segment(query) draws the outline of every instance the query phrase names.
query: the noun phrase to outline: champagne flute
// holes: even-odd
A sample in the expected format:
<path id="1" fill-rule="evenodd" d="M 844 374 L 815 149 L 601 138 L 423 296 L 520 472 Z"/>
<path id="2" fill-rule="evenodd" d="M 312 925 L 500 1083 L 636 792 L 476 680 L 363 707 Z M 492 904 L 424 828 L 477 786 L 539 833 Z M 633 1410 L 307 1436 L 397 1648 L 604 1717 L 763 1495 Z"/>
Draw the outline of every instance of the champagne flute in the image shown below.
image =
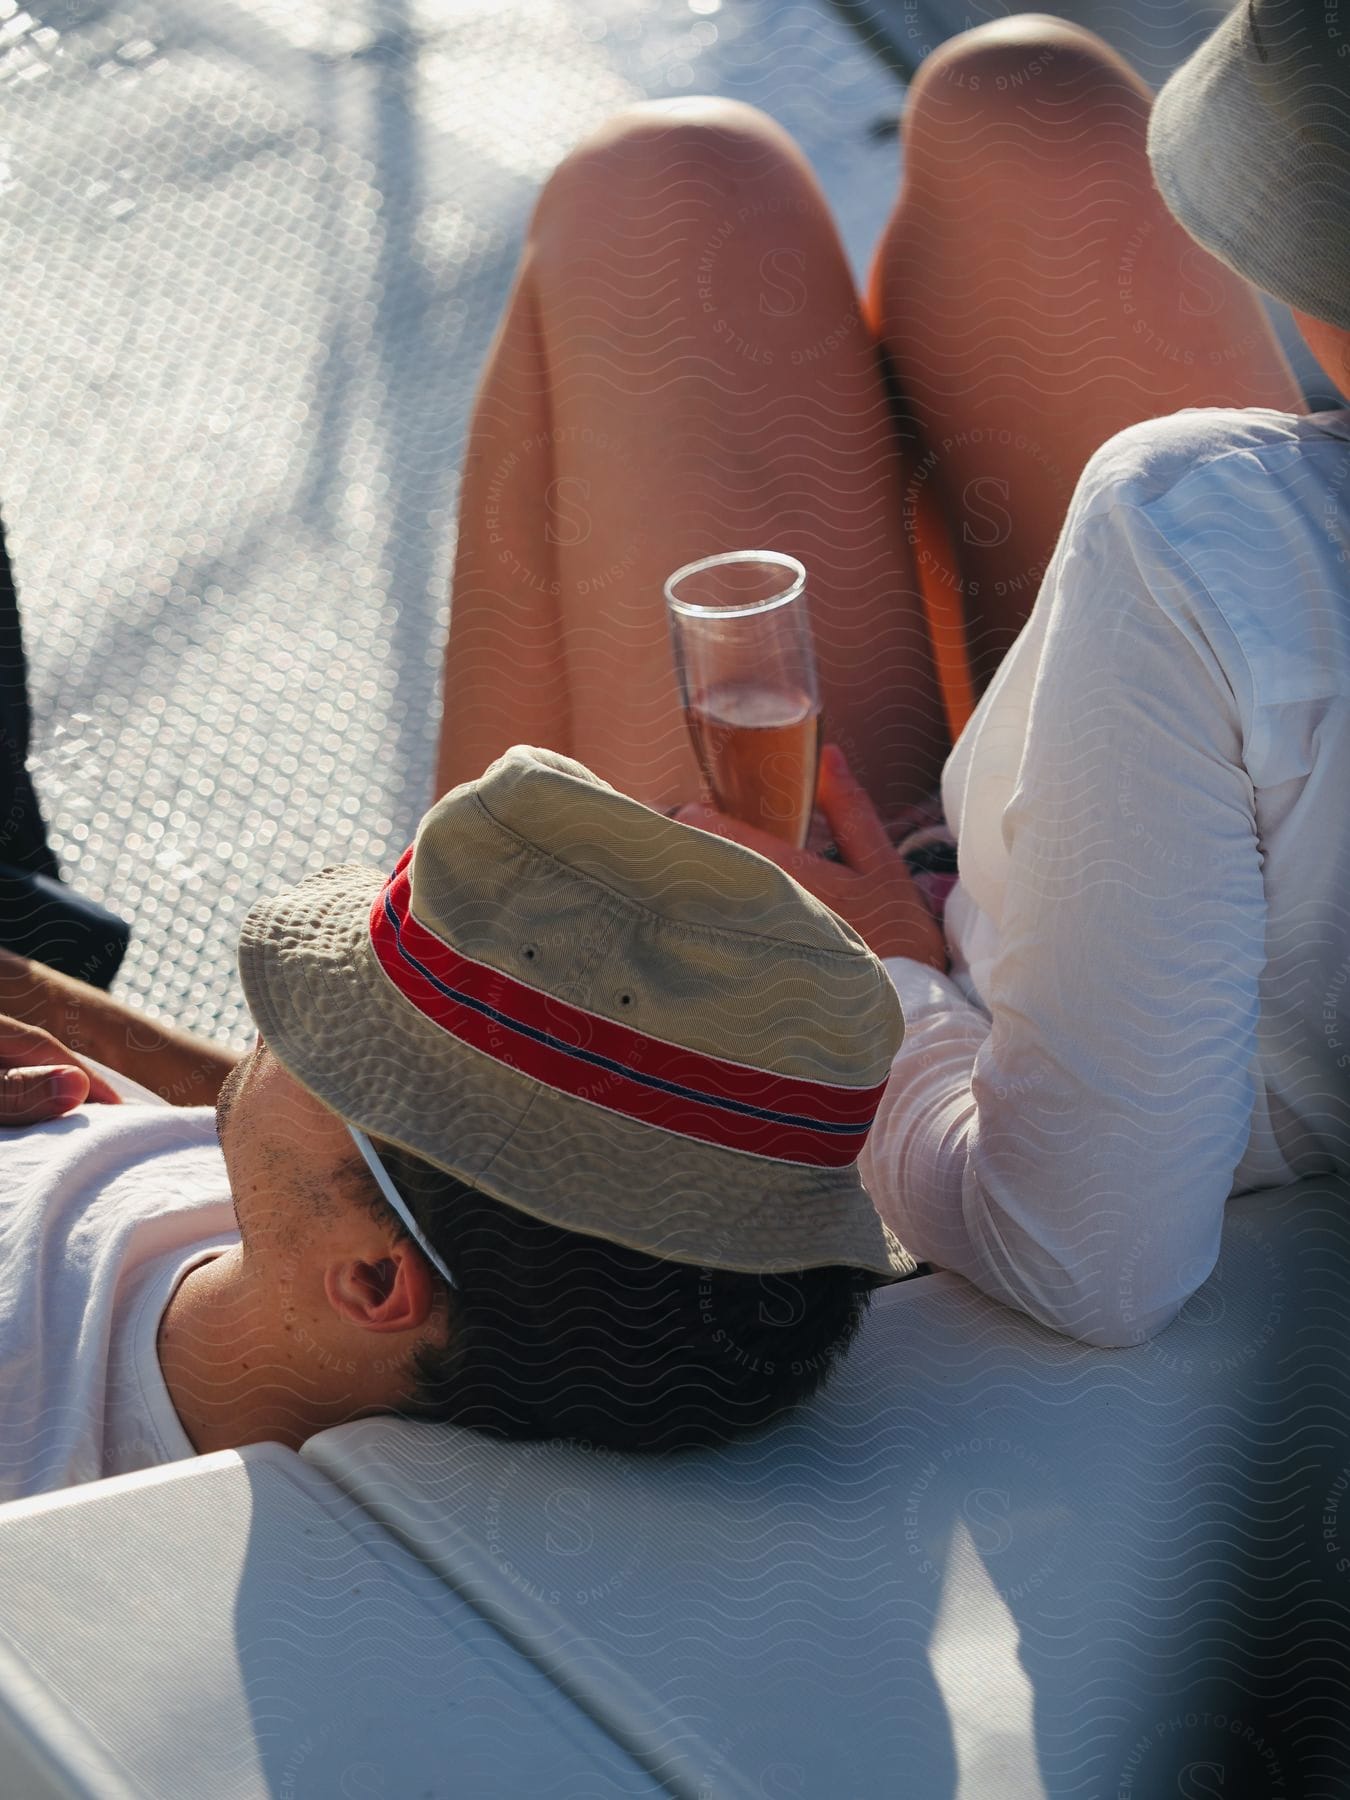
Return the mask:
<path id="1" fill-rule="evenodd" d="M 665 583 L 676 670 L 686 722 L 704 776 L 718 809 L 800 848 L 805 845 L 814 809 L 821 738 L 819 685 L 805 593 L 806 570 L 796 558 L 774 551 L 738 551 L 707 557 L 678 568 Z"/>

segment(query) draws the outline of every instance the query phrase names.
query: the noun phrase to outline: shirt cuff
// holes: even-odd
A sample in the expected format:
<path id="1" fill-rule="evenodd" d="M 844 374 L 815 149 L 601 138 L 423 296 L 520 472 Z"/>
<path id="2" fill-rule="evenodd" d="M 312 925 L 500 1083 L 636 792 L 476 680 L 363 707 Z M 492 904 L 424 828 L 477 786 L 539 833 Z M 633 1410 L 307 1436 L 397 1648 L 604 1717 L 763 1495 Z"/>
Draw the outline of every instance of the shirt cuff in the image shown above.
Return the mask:
<path id="1" fill-rule="evenodd" d="M 883 959 L 883 965 L 897 992 L 907 1027 L 921 1016 L 934 1012 L 973 1011 L 971 1003 L 951 979 L 928 964 L 906 957 L 898 956 Z"/>

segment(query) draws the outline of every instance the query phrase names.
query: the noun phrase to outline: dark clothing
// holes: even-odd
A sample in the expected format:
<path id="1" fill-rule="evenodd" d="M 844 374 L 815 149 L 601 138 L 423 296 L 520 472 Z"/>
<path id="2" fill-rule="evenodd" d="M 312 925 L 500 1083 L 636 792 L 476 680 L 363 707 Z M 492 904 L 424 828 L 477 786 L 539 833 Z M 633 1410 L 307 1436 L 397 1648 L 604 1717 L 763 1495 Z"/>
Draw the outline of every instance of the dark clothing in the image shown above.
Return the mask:
<path id="1" fill-rule="evenodd" d="M 26 680 L 26 665 L 16 590 L 0 520 L 0 863 L 60 880 L 60 870 L 49 847 L 37 797 L 26 765 L 31 723 Z"/>
<path id="2" fill-rule="evenodd" d="M 12 570 L 0 522 L 0 947 L 39 961 L 96 986 L 107 987 L 116 973 L 130 935 L 125 922 L 62 884 L 59 867 L 48 843 L 44 823 L 27 764 L 31 721 L 20 615 Z"/>

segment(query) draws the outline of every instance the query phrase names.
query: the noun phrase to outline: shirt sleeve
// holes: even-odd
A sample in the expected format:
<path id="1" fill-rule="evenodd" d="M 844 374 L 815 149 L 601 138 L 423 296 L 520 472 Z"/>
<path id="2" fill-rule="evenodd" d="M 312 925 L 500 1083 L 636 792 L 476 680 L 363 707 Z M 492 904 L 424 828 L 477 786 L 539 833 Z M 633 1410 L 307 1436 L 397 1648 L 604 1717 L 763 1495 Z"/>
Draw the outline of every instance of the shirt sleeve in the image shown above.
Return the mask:
<path id="1" fill-rule="evenodd" d="M 1243 714 L 1251 689 L 1241 650 L 1209 593 L 1144 508 L 1111 502 L 1070 521 L 1036 605 L 1048 608 L 1016 781 L 1000 818 L 1008 868 L 984 1015 L 943 978 L 901 958 L 887 963 L 906 1014 L 906 1032 L 860 1166 L 880 1213 L 914 1255 L 963 1274 L 985 1292 L 1072 1336 L 1107 1346 L 1139 1342 L 1170 1321 L 1215 1265 L 1225 1203 L 1250 1133 L 1260 976 L 1265 962 L 1265 899 L 1252 786 L 1243 761 Z"/>

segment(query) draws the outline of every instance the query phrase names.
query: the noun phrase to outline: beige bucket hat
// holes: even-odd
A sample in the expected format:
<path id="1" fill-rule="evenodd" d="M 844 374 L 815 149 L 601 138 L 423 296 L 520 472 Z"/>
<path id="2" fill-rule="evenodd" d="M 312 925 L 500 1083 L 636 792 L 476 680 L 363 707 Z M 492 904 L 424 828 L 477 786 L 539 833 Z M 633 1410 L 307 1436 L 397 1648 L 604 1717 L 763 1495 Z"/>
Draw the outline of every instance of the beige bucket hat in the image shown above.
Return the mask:
<path id="1" fill-rule="evenodd" d="M 1147 146 L 1156 183 L 1169 209 L 1195 239 L 1253 284 L 1304 313 L 1350 329 L 1350 0 L 1242 0 L 1164 85 L 1152 105 Z"/>
<path id="2" fill-rule="evenodd" d="M 850 928 L 765 857 L 650 811 L 560 753 L 519 745 L 433 806 L 392 876 L 363 866 L 330 867 L 250 910 L 242 929 L 238 960 L 245 996 L 268 1046 L 301 1084 L 358 1130 L 397 1144 L 504 1202 L 542 1219 L 676 1261 L 763 1273 L 842 1263 L 900 1277 L 917 1265 L 875 1213 L 855 1165 L 904 1032 L 899 1000 L 882 965 Z"/>

